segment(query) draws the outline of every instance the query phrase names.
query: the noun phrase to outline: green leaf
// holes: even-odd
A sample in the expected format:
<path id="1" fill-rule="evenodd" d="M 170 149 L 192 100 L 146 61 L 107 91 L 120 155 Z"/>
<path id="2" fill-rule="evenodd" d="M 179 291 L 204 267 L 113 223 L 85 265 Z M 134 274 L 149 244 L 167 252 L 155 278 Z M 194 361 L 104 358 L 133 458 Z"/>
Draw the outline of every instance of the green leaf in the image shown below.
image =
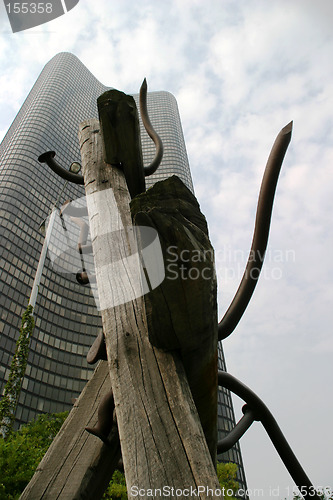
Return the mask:
<path id="1" fill-rule="evenodd" d="M 43 414 L 38 416 L 37 419 L 22 427 L 17 431 L 11 432 L 6 440 L 0 438 L 0 500 L 8 500 L 17 499 L 28 483 L 33 475 L 38 465 L 60 428 L 68 414 L 67 412 L 56 414 Z"/>

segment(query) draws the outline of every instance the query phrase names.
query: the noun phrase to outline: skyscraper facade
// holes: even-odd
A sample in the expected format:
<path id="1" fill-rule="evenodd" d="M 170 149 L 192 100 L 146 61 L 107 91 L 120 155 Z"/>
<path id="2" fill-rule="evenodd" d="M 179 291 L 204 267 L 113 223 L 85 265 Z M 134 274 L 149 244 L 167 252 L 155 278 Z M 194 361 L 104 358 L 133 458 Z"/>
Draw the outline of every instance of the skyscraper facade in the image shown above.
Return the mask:
<path id="1" fill-rule="evenodd" d="M 38 227 L 49 214 L 56 201 L 61 205 L 68 198 L 74 199 L 84 196 L 84 187 L 67 184 L 45 165 L 37 162 L 38 155 L 46 151 L 55 150 L 58 162 L 66 167 L 74 161 L 81 161 L 77 135 L 80 122 L 97 116 L 97 97 L 107 90 L 73 54 L 59 53 L 46 65 L 0 145 L 0 217 L 1 221 L 0 258 L 1 277 L 0 282 L 1 303 L 0 318 L 0 392 L 2 392 L 8 376 L 22 315 L 27 306 L 43 241 Z M 90 377 L 93 369 L 86 361 L 86 354 L 101 328 L 101 320 L 90 289 L 79 285 L 74 274 L 58 273 L 47 258 L 45 265 L 34 314 L 36 323 L 31 343 L 27 367 L 16 415 L 18 423 L 28 422 L 39 413 L 68 411 Z M 179 176 L 192 192 L 193 187 L 176 99 L 169 92 L 153 92 L 148 94 L 148 109 L 151 120 L 164 143 L 164 156 L 158 171 L 148 179 L 148 185 L 174 174 Z M 218 421 L 219 425 L 219 439 L 233 427 L 235 420 L 230 393 L 224 390 L 219 393 Z M 238 463 L 240 484 L 246 486 L 239 446 L 237 445 L 221 457 L 224 461 L 232 461 Z M 150 164 L 156 148 L 143 130 L 142 139 L 144 165 Z M 219 349 L 219 367 L 226 369 L 221 345 Z"/>

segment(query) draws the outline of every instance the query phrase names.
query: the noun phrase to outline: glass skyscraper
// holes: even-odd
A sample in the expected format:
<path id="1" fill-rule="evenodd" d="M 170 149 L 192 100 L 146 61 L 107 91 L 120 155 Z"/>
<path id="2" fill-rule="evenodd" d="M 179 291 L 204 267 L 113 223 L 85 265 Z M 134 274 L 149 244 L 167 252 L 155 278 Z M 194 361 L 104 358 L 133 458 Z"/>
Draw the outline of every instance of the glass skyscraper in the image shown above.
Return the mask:
<path id="1" fill-rule="evenodd" d="M 98 116 L 96 98 L 107 90 L 73 54 L 59 53 L 45 66 L 0 146 L 0 211 L 1 227 L 0 250 L 0 287 L 1 299 L 0 322 L 0 390 L 1 394 L 8 378 L 11 360 L 14 352 L 22 315 L 27 306 L 43 241 L 39 227 L 58 198 L 60 205 L 68 198 L 74 199 L 84 196 L 84 188 L 73 184 L 67 184 L 45 165 L 37 162 L 38 156 L 46 151 L 55 150 L 57 161 L 66 168 L 74 161 L 80 161 L 79 143 L 77 136 L 80 122 Z M 93 369 L 86 361 L 86 355 L 101 328 L 101 320 L 90 289 L 79 285 L 74 275 L 57 273 L 47 258 L 45 265 L 34 314 L 36 323 L 30 346 L 29 358 L 16 415 L 18 424 L 28 422 L 39 413 L 68 411 L 90 377 Z M 150 118 L 164 145 L 164 154 L 161 166 L 155 174 L 147 179 L 147 185 L 175 174 L 193 191 L 193 187 L 176 99 L 169 92 L 153 92 L 148 94 L 148 109 Z M 228 391 L 219 391 L 218 419 L 219 439 L 234 426 L 235 420 L 231 398 Z M 218 458 L 238 463 L 240 487 L 246 486 L 239 446 Z M 154 156 L 155 146 L 144 130 L 142 136 L 144 164 L 149 164 Z M 226 369 L 222 348 L 219 345 L 219 363 L 221 368 Z"/>

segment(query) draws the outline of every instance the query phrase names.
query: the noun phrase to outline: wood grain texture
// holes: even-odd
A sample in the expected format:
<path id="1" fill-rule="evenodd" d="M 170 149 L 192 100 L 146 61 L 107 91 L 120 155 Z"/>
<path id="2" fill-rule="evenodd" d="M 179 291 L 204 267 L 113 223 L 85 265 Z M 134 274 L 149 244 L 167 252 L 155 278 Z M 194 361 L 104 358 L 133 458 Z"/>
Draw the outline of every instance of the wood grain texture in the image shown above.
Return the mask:
<path id="1" fill-rule="evenodd" d="M 209 239 L 206 220 L 194 195 L 176 175 L 157 183 L 145 193 L 133 199 L 131 203 L 131 210 L 134 223 L 139 226 L 155 228 L 158 234 L 165 265 L 165 278 L 161 284 L 145 296 L 148 322 L 149 338 L 153 345 L 162 349 L 177 351 L 181 358 L 211 454 L 213 461 L 216 462 L 217 434 L 217 285 L 214 261 L 214 251 Z"/>
<path id="2" fill-rule="evenodd" d="M 84 430 L 86 426 L 95 426 L 97 422 L 97 413 L 100 401 L 110 389 L 110 383 L 107 362 L 100 362 L 91 379 L 85 387 L 59 432 L 38 467 L 33 477 L 20 497 L 21 500 L 53 500 L 58 499 L 79 500 L 97 499 L 101 497 L 111 478 L 121 456 L 119 438 L 116 425 L 109 435 L 110 444 L 107 446 Z"/>
<path id="3" fill-rule="evenodd" d="M 113 165 L 120 165 L 125 174 L 127 185 L 132 198 L 137 194 L 145 191 L 145 181 L 140 134 L 140 130 L 138 114 L 134 98 L 122 92 L 112 89 L 104 93 L 98 98 L 97 103 L 102 136 L 107 139 L 103 141 L 104 149 L 104 158 L 107 163 Z"/>
<path id="4" fill-rule="evenodd" d="M 195 488 L 203 485 L 215 489 L 220 487 L 218 481 L 187 381 L 183 366 L 177 353 L 163 351 L 153 347 L 149 341 L 144 300 L 142 296 L 123 304 L 111 305 L 118 292 L 112 289 L 113 276 L 108 273 L 108 260 L 117 261 L 119 266 L 126 268 L 126 259 L 135 253 L 132 242 L 128 236 L 128 230 L 132 225 L 129 207 L 130 199 L 123 172 L 103 162 L 102 141 L 97 120 L 90 120 L 80 125 L 80 138 L 83 172 L 85 180 L 90 227 L 95 261 L 97 286 L 109 295 L 101 300 L 111 306 L 101 311 L 108 356 L 109 369 L 114 398 L 129 498 L 132 498 L 131 487 L 137 486 L 146 490 L 167 486 L 177 488 Z M 117 211 L 112 204 L 113 213 L 107 212 L 104 203 L 99 204 L 98 193 L 111 189 L 117 205 Z M 107 234 L 104 227 L 109 226 L 112 218 L 112 228 L 122 227 L 126 229 L 115 239 L 111 232 Z M 198 498 L 214 498 L 205 492 Z M 126 295 L 129 284 L 125 283 L 122 293 Z M 141 498 L 150 498 L 148 493 Z"/>

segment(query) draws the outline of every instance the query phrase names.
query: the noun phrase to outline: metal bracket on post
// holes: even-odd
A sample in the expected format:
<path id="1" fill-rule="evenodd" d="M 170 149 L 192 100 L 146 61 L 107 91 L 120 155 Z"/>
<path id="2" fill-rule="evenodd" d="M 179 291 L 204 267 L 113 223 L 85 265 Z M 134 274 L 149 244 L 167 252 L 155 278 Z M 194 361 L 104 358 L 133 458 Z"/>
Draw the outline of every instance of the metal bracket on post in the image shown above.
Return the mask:
<path id="1" fill-rule="evenodd" d="M 305 500 L 321 500 L 318 495 L 314 494 L 315 490 L 310 480 L 306 474 L 292 450 L 281 430 L 274 417 L 262 400 L 250 389 L 237 379 L 228 373 L 219 370 L 218 375 L 218 384 L 234 393 L 247 403 L 244 408 L 245 414 L 232 431 L 222 441 L 218 442 L 217 448 L 219 453 L 225 452 L 231 448 L 249 428 L 255 420 L 262 423 L 280 457 L 301 492 L 305 488 L 307 493 L 303 495 Z"/>

